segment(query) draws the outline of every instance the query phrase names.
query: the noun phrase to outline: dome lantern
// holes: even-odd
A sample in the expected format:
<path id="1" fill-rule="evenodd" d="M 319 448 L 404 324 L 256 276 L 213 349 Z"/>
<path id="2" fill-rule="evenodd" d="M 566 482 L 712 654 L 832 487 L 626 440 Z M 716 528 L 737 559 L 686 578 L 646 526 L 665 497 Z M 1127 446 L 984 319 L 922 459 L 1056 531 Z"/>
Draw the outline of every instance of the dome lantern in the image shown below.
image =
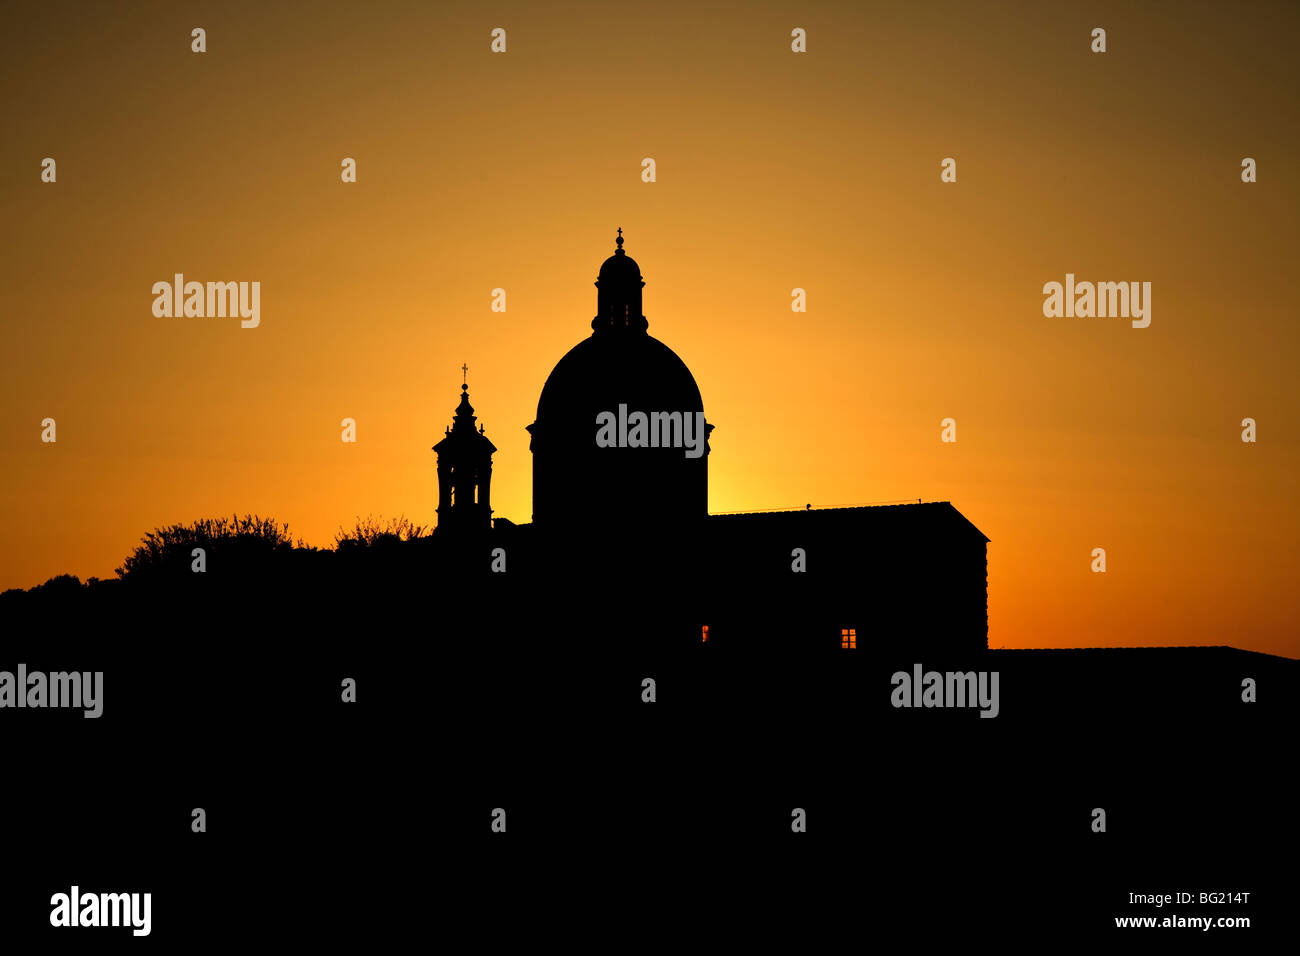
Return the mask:
<path id="1" fill-rule="evenodd" d="M 616 243 L 616 252 L 602 263 L 596 283 L 598 291 L 598 314 L 590 323 L 596 333 L 611 331 L 645 333 L 648 323 L 642 312 L 642 291 L 644 284 L 638 265 L 623 249 L 624 240 L 620 226 Z"/>

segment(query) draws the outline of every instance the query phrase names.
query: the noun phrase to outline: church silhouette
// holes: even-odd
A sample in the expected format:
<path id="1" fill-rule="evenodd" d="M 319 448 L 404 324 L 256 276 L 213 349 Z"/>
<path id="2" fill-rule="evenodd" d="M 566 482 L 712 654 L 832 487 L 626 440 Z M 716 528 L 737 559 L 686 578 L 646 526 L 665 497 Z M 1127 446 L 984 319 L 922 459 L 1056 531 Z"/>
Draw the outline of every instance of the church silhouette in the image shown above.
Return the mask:
<path id="1" fill-rule="evenodd" d="M 928 720 L 964 720 L 943 710 L 891 708 L 890 676 L 921 665 L 947 672 L 999 672 L 1002 700 L 997 722 L 1036 733 L 1044 726 L 1124 726 L 1182 713 L 1188 720 L 1257 728 L 1296 706 L 1289 694 L 1243 703 L 1243 681 L 1294 686 L 1298 662 L 1226 646 L 993 650 L 989 648 L 987 536 L 947 501 L 711 515 L 707 511 L 708 463 L 715 444 L 699 387 L 684 361 L 647 331 L 640 266 L 626 253 L 620 228 L 615 251 L 600 267 L 592 332 L 559 360 L 542 388 L 532 435 L 533 521 L 521 524 L 492 514 L 490 494 L 493 445 L 475 418 L 467 387 L 437 452 L 438 522 L 434 535 L 412 543 L 411 557 L 382 574 L 394 591 L 432 578 L 454 589 L 456 600 L 442 602 L 438 619 L 462 635 L 445 648 L 465 678 L 464 694 L 483 703 L 485 723 L 509 736 L 516 711 L 548 713 L 588 700 L 614 707 L 620 683 L 650 670 L 665 676 L 698 708 L 753 711 L 745 700 L 747 681 L 780 685 L 783 714 L 837 713 L 827 721 L 838 726 L 846 713 L 873 713 L 905 738 Z M 674 441 L 693 415 L 700 424 L 698 458 Z M 616 423 L 617 441 L 601 441 L 601 421 Z M 555 680 L 563 682 L 565 704 L 555 702 Z"/>
<path id="2" fill-rule="evenodd" d="M 492 517 L 490 490 L 494 446 L 476 420 L 466 384 L 447 435 L 435 446 L 439 492 L 435 541 L 451 553 L 488 564 L 495 551 L 508 579 L 563 594 L 568 582 L 636 580 L 666 596 L 685 576 L 708 585 L 629 616 L 625 626 L 652 640 L 673 635 L 717 642 L 787 642 L 796 632 L 804 645 L 858 649 L 880 638 L 924 634 L 931 650 L 973 652 L 987 648 L 987 537 L 948 502 L 708 515 L 708 467 L 714 424 L 706 422 L 701 392 L 687 365 L 669 346 L 650 335 L 642 304 L 644 279 L 637 262 L 626 253 L 620 227 L 615 252 L 600 265 L 592 333 L 562 356 L 542 388 L 535 421 L 528 426 L 533 468 L 533 512 L 530 524 Z M 602 415 L 609 424 L 609 442 L 600 442 Z"/>

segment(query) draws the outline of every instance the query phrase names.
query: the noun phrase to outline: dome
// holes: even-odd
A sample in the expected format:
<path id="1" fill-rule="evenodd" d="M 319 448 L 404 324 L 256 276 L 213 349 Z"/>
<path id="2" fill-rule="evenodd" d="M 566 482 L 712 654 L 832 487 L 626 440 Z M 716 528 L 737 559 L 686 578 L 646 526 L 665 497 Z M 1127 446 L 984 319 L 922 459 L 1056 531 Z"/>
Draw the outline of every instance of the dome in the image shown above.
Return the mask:
<path id="1" fill-rule="evenodd" d="M 641 282 L 642 278 L 639 265 L 620 248 L 602 263 L 599 273 L 599 280 L 613 279 L 617 281 L 630 281 Z"/>
<path id="2" fill-rule="evenodd" d="M 690 370 L 671 348 L 649 334 L 616 336 L 593 333 L 562 357 L 544 384 L 538 403 L 537 422 L 544 425 L 553 422 L 580 421 L 588 438 L 593 440 L 595 415 L 603 411 L 616 411 L 619 403 L 626 403 L 631 410 L 703 411 L 701 393 Z"/>
<path id="3" fill-rule="evenodd" d="M 643 282 L 638 264 L 623 252 L 621 229 L 616 252 L 602 263 L 597 281 L 598 314 L 591 324 L 592 334 L 565 353 L 548 377 L 539 398 L 536 420 L 530 427 L 534 477 L 534 523 L 551 528 L 610 527 L 610 522 L 638 522 L 644 527 L 662 529 L 679 522 L 701 519 L 707 515 L 708 436 L 713 426 L 704 420 L 702 397 L 692 373 L 672 349 L 646 332 L 648 323 L 641 311 Z M 619 439 L 612 443 L 606 416 L 620 418 Z M 652 422 L 646 439 L 635 423 L 641 416 Z"/>

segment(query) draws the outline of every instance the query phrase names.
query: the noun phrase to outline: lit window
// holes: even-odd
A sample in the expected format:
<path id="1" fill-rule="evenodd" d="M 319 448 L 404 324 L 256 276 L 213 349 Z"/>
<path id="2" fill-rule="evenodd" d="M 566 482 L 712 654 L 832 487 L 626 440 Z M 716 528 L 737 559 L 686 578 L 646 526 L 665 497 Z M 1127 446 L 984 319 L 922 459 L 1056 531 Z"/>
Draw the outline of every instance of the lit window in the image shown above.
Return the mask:
<path id="1" fill-rule="evenodd" d="M 709 635 L 709 626 L 704 624 L 702 632 L 702 642 L 707 642 Z"/>
<path id="2" fill-rule="evenodd" d="M 856 628 L 850 628 L 841 630 L 842 649 L 856 649 Z"/>

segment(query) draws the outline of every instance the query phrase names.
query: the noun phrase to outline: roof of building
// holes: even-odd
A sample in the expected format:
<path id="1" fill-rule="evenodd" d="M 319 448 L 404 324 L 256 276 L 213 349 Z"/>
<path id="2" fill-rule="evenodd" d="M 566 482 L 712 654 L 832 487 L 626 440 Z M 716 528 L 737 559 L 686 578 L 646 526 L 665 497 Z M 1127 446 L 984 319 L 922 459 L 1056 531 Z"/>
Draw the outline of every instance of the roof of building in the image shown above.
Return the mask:
<path id="1" fill-rule="evenodd" d="M 788 524 L 792 526 L 829 526 L 833 524 L 865 528 L 878 531 L 912 531 L 920 529 L 959 529 L 977 534 L 985 543 L 991 540 L 947 501 L 902 503 L 776 511 L 713 514 L 708 517 L 710 525 L 720 527 Z"/>

